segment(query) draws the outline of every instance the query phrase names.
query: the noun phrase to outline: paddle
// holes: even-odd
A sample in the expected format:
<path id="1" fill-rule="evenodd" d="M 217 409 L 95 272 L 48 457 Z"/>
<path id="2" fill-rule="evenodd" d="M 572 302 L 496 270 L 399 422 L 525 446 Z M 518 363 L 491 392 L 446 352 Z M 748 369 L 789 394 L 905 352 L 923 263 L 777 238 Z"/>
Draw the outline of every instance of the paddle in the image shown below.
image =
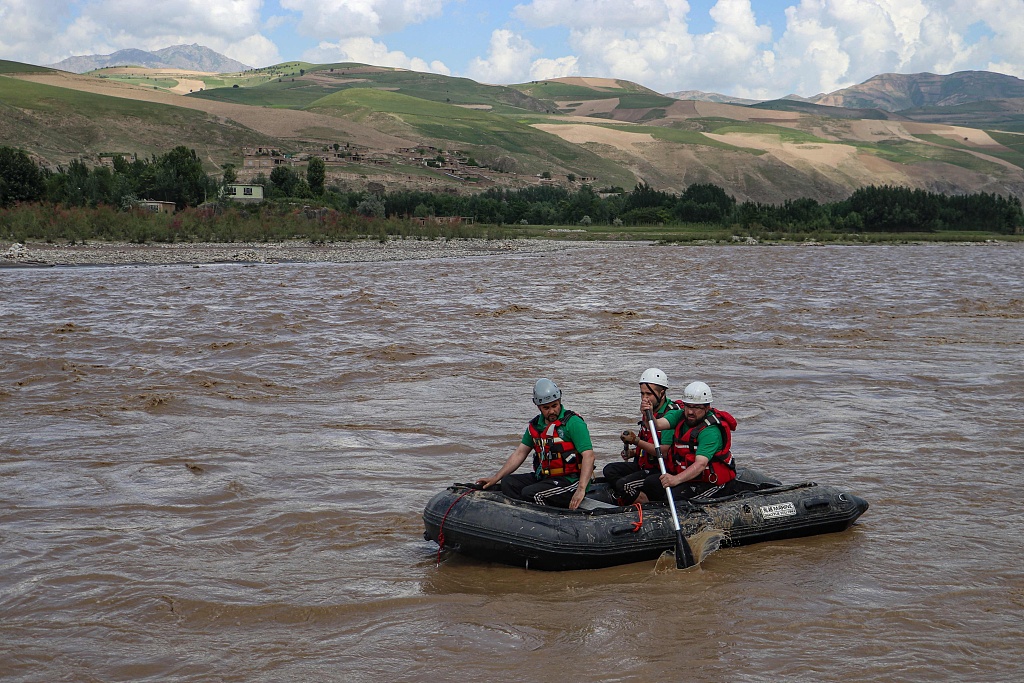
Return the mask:
<path id="1" fill-rule="evenodd" d="M 671 512 L 676 539 L 675 557 L 677 569 L 685 569 L 694 565 L 695 561 L 691 550 L 683 537 L 671 487 L 666 487 L 665 491 Z M 652 442 L 655 448 L 656 456 L 662 476 L 667 473 L 661 448 L 660 441 L 652 410 L 646 408 L 644 415 L 651 433 Z"/>

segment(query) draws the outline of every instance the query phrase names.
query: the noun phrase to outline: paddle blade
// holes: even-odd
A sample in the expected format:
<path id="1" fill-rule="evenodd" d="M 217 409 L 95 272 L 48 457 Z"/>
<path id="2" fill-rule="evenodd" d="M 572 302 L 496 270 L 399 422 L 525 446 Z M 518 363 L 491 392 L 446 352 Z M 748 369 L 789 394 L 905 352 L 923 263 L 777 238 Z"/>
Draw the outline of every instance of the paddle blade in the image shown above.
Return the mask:
<path id="1" fill-rule="evenodd" d="M 695 565 L 695 561 L 691 550 L 686 540 L 683 536 L 681 530 L 676 530 L 676 543 L 675 556 L 677 569 L 685 569 Z"/>

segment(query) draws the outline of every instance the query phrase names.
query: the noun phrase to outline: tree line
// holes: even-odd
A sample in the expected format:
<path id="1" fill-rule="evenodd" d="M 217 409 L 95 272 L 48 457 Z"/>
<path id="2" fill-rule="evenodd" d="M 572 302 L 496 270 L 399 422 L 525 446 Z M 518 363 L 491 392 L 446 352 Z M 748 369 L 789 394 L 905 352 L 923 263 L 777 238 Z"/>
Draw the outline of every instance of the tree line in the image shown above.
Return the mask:
<path id="1" fill-rule="evenodd" d="M 276 166 L 268 176 L 261 173 L 255 180 L 269 202 L 295 200 L 357 216 L 398 219 L 443 216 L 470 216 L 478 223 L 497 225 L 585 225 L 636 226 L 697 224 L 796 233 L 935 232 L 946 230 L 973 230 L 1012 234 L 1024 227 L 1024 214 L 1019 197 L 985 193 L 949 195 L 887 185 L 858 188 L 845 200 L 823 203 L 807 197 L 778 203 L 738 202 L 721 187 L 705 183 L 692 184 L 679 194 L 656 190 L 641 181 L 630 192 L 620 187 L 595 188 L 588 184 L 570 188 L 550 184 L 522 189 L 492 188 L 472 195 L 408 190 L 369 192 L 327 187 L 324 161 L 312 157 L 304 174 L 288 166 Z M 131 209 L 141 198 L 175 203 L 179 210 L 221 200 L 221 187 L 238 179 L 234 167 L 226 166 L 220 179 L 207 175 L 195 151 L 180 145 L 165 154 L 131 161 L 117 155 L 110 166 L 90 167 L 76 160 L 54 170 L 39 167 L 24 151 L 0 146 L 0 207 L 37 202 L 69 207 Z"/>

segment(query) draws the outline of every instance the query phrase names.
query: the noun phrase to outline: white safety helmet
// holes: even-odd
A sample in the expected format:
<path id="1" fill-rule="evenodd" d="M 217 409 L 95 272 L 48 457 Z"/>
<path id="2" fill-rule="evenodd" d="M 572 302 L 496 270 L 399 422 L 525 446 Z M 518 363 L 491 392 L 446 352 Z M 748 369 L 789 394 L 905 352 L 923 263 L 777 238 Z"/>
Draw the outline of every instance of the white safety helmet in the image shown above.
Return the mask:
<path id="1" fill-rule="evenodd" d="M 669 384 L 667 376 L 660 368 L 649 368 L 644 371 L 639 381 L 640 384 L 650 384 L 660 386 L 664 388 L 668 388 Z"/>
<path id="2" fill-rule="evenodd" d="M 682 399 L 683 403 L 692 404 L 701 404 L 710 405 L 713 400 L 711 389 L 705 382 L 695 381 L 687 385 L 684 390 Z"/>
<path id="3" fill-rule="evenodd" d="M 533 391 L 533 401 L 535 405 L 539 406 L 551 403 L 561 398 L 561 392 L 557 385 L 552 380 L 545 378 L 541 378 L 535 384 Z"/>

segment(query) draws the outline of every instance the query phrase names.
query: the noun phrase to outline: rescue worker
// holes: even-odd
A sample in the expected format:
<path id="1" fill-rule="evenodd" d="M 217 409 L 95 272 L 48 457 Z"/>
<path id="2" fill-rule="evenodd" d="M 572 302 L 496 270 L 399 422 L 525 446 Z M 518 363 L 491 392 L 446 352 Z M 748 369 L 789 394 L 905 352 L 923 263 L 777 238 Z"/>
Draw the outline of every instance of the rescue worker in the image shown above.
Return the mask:
<path id="1" fill-rule="evenodd" d="M 665 488 L 672 487 L 674 500 L 705 500 L 730 495 L 740 491 L 731 451 L 731 435 L 738 425 L 736 419 L 729 412 L 710 407 L 713 399 L 711 389 L 705 382 L 691 382 L 684 390 L 682 400 L 683 420 L 676 426 L 669 449 L 663 446 L 667 474 L 649 477 L 644 479 L 643 492 L 652 500 L 666 500 Z M 656 420 L 656 426 L 661 430 L 670 425 L 665 418 Z"/>
<path id="2" fill-rule="evenodd" d="M 495 475 L 489 478 L 478 479 L 476 483 L 486 489 L 501 481 L 501 492 L 514 499 L 526 500 L 540 504 L 577 509 L 585 496 L 594 469 L 595 457 L 588 427 L 580 416 L 562 406 L 560 389 L 551 379 L 542 378 L 536 382 L 533 391 L 533 401 L 541 413 L 531 420 L 518 446 Z M 513 474 L 523 463 L 533 451 L 533 472 Z"/>
<path id="3" fill-rule="evenodd" d="M 668 398 L 667 393 L 669 382 L 666 374 L 660 368 L 649 368 L 644 371 L 639 380 L 641 418 L 638 431 L 626 430 L 619 436 L 624 445 L 621 455 L 625 462 L 612 462 L 603 467 L 603 475 L 616 494 L 619 504 L 628 505 L 636 502 L 643 503 L 648 501 L 648 496 L 642 491 L 645 478 L 660 471 L 655 456 L 655 451 L 649 427 L 643 416 L 645 410 L 651 410 L 655 419 L 664 418 L 669 426 L 659 434 L 659 443 L 671 444 L 675 428 L 683 418 L 683 412 L 679 404 Z M 662 452 L 667 455 L 667 448 Z"/>

